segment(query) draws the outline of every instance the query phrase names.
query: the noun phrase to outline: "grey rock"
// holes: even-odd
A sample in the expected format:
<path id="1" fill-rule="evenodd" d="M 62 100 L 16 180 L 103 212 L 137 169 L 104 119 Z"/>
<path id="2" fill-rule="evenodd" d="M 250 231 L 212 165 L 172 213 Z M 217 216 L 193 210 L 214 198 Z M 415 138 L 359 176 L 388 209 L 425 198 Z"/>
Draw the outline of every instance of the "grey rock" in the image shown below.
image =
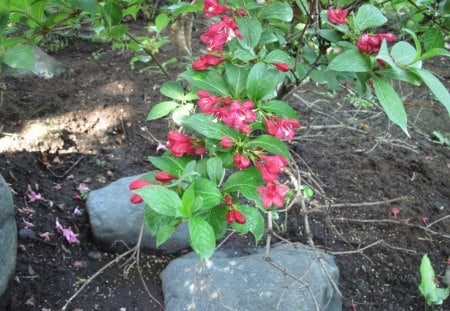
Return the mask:
<path id="1" fill-rule="evenodd" d="M 23 228 L 19 230 L 19 238 L 22 239 L 29 239 L 34 240 L 36 239 L 36 235 L 34 231 L 35 230 L 33 230 L 29 228 Z"/>
<path id="2" fill-rule="evenodd" d="M 17 246 L 17 230 L 14 215 L 14 205 L 10 189 L 1 175 L 0 176 L 0 249 L 0 297 L 4 293 L 11 277 L 15 269 Z"/>
<path id="3" fill-rule="evenodd" d="M 263 259 L 264 249 L 260 248 L 252 249 L 251 253 L 247 255 L 233 249 L 217 251 L 210 260 L 201 263 L 195 253 L 191 253 L 173 260 L 160 275 L 164 294 L 165 306 L 167 311 L 193 310 L 216 310 L 263 311 L 268 310 L 338 311 L 342 310 L 342 302 L 335 289 L 329 280 L 328 275 L 338 284 L 339 272 L 334 260 L 328 255 L 322 252 L 317 252 L 321 258 L 319 262 L 314 251 L 285 244 L 279 244 L 272 248 L 270 253 L 271 263 Z"/>
<path id="4" fill-rule="evenodd" d="M 64 65 L 50 56 L 37 46 L 30 46 L 34 53 L 35 57 L 35 71 L 34 73 L 27 70 L 9 67 L 5 65 L 2 73 L 1 74 L 2 77 L 9 77 L 20 78 L 37 76 L 43 78 L 48 79 L 59 76 L 64 75 L 69 75 L 73 72 Z"/>
<path id="5" fill-rule="evenodd" d="M 122 241 L 128 244 L 136 244 L 139 236 L 141 226 L 143 222 L 143 210 L 144 204 L 132 204 L 129 199 L 132 193 L 129 189 L 129 184 L 134 180 L 140 177 L 140 175 L 120 179 L 103 188 L 96 190 L 90 192 L 86 204 L 89 216 L 92 231 L 96 240 L 108 248 L 111 248 L 115 242 Z M 175 253 L 190 246 L 188 239 L 189 235 L 186 223 L 179 225 L 172 237 L 158 248 L 156 248 L 156 238 L 151 236 L 145 232 L 142 243 L 143 248 L 161 250 L 167 253 Z"/>

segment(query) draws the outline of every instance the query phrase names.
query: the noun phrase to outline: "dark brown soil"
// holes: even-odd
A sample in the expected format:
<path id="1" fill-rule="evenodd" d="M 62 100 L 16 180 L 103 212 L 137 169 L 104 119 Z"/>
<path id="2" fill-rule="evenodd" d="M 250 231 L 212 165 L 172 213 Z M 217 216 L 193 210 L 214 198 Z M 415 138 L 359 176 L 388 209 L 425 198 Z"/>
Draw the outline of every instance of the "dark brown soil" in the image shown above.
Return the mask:
<path id="1" fill-rule="evenodd" d="M 0 106 L 0 172 L 12 188 L 16 209 L 16 218 L 20 236 L 16 272 L 9 288 L 8 310 L 59 310 L 85 281 L 118 254 L 107 253 L 93 240 L 84 201 L 76 198 L 78 185 L 83 182 L 91 189 L 97 189 L 116 179 L 150 170 L 146 157 L 155 153 L 156 145 L 142 128 L 146 128 L 157 138 L 163 140 L 167 129 L 164 121 L 148 124 L 145 120 L 149 107 L 162 100 L 157 88 L 166 80 L 161 73 L 132 71 L 129 65 L 130 53 L 112 50 L 106 45 L 79 41 L 54 57 L 75 70 L 72 76 L 48 80 L 33 78 L 16 79 L 8 78 L 1 81 L 3 100 Z M 450 132 L 450 120 L 447 114 L 424 89 L 399 86 L 410 116 L 410 139 L 388 121 L 378 109 L 362 109 L 351 104 L 351 98 L 343 92 L 336 94 L 328 93 L 325 87 L 309 83 L 292 93 L 288 99 L 298 109 L 303 127 L 291 148 L 297 155 L 296 162 L 305 179 L 315 190 L 308 217 L 315 246 L 334 254 L 341 273 L 340 289 L 343 295 L 344 310 L 424 310 L 424 303 L 418 290 L 420 258 L 424 253 L 429 254 L 438 276 L 442 276 L 445 270 L 444 262 L 450 255 L 450 218 L 444 218 L 450 212 L 450 150 L 430 139 L 432 131 Z M 107 269 L 71 302 L 68 310 L 120 310 L 158 310 L 158 305 L 150 299 L 134 266 L 129 271 L 122 261 Z M 158 273 L 169 261 L 166 255 L 144 253 L 141 259 L 144 278 L 151 294 L 162 303 L 163 299 Z M 296 205 L 288 212 L 287 231 L 278 233 L 293 242 L 307 243 L 303 211 Z M 80 245 L 70 245 L 54 230 L 56 217 L 65 226 L 70 226 L 79 233 Z M 430 65 L 448 82 L 449 61 L 438 60 Z M 31 189 L 46 199 L 28 203 L 27 195 Z M 159 54 L 163 61 L 169 59 L 175 49 L 169 45 Z M 45 243 L 38 235 L 50 231 L 51 239 Z M 24 220 L 34 223 L 30 231 L 24 231 Z M 448 301 L 435 310 L 450 310 Z M 399 208 L 398 217 L 391 216 L 391 208 Z M 78 207 L 83 212 L 80 217 L 72 213 Z M 424 216 L 432 225 L 425 229 Z M 118 243 L 118 253 L 126 249 Z M 169 68 L 174 75 L 179 68 Z M 25 208 L 31 208 L 32 212 L 27 215 Z"/>

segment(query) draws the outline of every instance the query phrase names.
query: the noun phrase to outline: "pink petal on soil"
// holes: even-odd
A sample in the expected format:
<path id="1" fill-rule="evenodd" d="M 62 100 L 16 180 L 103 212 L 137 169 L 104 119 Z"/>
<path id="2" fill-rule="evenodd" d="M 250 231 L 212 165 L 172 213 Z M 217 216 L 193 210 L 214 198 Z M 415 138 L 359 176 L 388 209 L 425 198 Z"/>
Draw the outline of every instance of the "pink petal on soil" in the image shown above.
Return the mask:
<path id="1" fill-rule="evenodd" d="M 52 233 L 48 232 L 43 232 L 45 233 L 42 233 L 38 236 L 40 237 L 44 240 L 43 241 L 47 242 L 50 241 L 50 234 Z"/>
<path id="2" fill-rule="evenodd" d="M 78 187 L 77 188 L 78 191 L 83 192 L 90 191 L 89 187 L 85 184 L 84 183 L 80 183 Z"/>
<path id="3" fill-rule="evenodd" d="M 400 212 L 398 208 L 392 208 L 391 211 L 392 216 L 397 217 L 397 216 L 399 213 Z"/>
<path id="4" fill-rule="evenodd" d="M 425 216 L 424 215 L 421 219 L 423 224 L 426 225 L 430 224 L 429 223 L 429 218 Z"/>
<path id="5" fill-rule="evenodd" d="M 76 216 L 81 216 L 82 214 L 81 210 L 77 207 L 76 207 L 73 212 L 73 215 Z"/>
<path id="6" fill-rule="evenodd" d="M 73 197 L 74 198 L 72 199 L 81 200 L 81 198 L 80 194 L 74 194 Z"/>
<path id="7" fill-rule="evenodd" d="M 39 194 L 38 194 L 33 191 L 31 191 L 31 192 L 27 194 L 28 200 L 28 202 L 33 202 L 37 200 L 43 200 L 43 197 Z"/>
<path id="8" fill-rule="evenodd" d="M 30 228 L 34 227 L 34 224 L 25 220 L 26 219 L 23 219 L 23 223 L 25 228 Z"/>
<path id="9" fill-rule="evenodd" d="M 65 228 L 64 230 L 63 228 L 63 233 L 62 233 L 64 237 L 65 237 L 69 244 L 80 243 L 80 242 L 77 237 L 78 237 L 78 234 L 76 234 L 70 229 L 72 228 Z"/>
<path id="10" fill-rule="evenodd" d="M 54 183 L 54 186 L 52 188 L 55 190 L 61 190 L 62 188 L 62 183 Z"/>
<path id="11" fill-rule="evenodd" d="M 59 222 L 58 218 L 56 218 L 55 225 L 56 231 L 61 234 L 62 233 L 64 229 L 60 223 Z"/>

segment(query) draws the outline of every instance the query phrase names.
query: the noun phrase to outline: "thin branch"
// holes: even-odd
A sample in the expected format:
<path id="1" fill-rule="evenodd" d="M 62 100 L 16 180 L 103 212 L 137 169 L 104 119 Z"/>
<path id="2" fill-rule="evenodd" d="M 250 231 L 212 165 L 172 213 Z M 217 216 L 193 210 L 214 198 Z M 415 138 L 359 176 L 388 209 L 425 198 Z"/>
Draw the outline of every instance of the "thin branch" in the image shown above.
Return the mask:
<path id="1" fill-rule="evenodd" d="M 333 204 L 333 203 L 322 205 L 317 205 L 313 207 L 320 208 L 330 208 L 351 207 L 365 207 L 381 205 L 388 204 L 405 200 L 411 199 L 411 197 L 407 196 L 403 196 L 396 198 L 387 200 L 379 201 L 368 202 L 354 203 L 339 203 Z"/>

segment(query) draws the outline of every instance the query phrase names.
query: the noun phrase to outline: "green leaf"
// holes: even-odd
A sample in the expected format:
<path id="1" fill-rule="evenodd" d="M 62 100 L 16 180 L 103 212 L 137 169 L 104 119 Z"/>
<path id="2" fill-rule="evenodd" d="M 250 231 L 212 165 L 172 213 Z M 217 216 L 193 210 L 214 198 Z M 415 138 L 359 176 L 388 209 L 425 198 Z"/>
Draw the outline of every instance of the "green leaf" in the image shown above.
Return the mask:
<path id="1" fill-rule="evenodd" d="M 145 205 L 143 214 L 144 216 L 144 220 L 147 230 L 148 231 L 150 235 L 155 236 L 157 235 L 160 229 L 166 226 L 171 222 L 172 222 L 174 218 L 159 214 L 147 205 Z"/>
<path id="2" fill-rule="evenodd" d="M 263 31 L 261 24 L 258 20 L 254 18 L 250 18 L 246 17 L 246 18 L 237 18 L 237 24 L 239 27 L 239 33 L 241 33 L 244 38 L 239 40 L 239 44 L 245 49 L 253 50 L 258 44 L 260 38 Z"/>
<path id="3" fill-rule="evenodd" d="M 182 198 L 182 206 L 180 210 L 179 211 L 179 215 L 176 216 L 178 217 L 189 217 L 191 214 L 193 203 L 195 199 L 195 190 L 194 192 L 195 180 L 184 192 Z"/>
<path id="4" fill-rule="evenodd" d="M 209 223 L 203 219 L 196 216 L 192 216 L 189 220 L 189 227 L 190 241 L 191 245 L 195 252 L 199 255 L 202 260 L 207 259 L 213 255 L 216 245 L 215 240 L 215 234 L 213 229 Z"/>
<path id="5" fill-rule="evenodd" d="M 217 184 L 220 182 L 223 176 L 224 172 L 222 161 L 220 157 L 212 157 L 207 160 L 207 171 L 209 179 Z"/>
<path id="6" fill-rule="evenodd" d="M 262 237 L 264 233 L 265 228 L 265 224 L 264 219 L 260 212 L 257 208 L 246 205 L 241 205 L 236 208 L 243 213 L 246 218 L 246 224 L 241 224 L 233 223 L 232 227 L 235 230 L 242 233 L 246 233 L 249 231 L 252 233 L 255 239 L 255 244 L 257 244 Z"/>
<path id="7" fill-rule="evenodd" d="M 228 210 L 222 207 L 217 207 L 211 209 L 207 219 L 208 222 L 212 227 L 214 231 L 216 240 L 222 238 L 225 234 L 227 230 L 227 223 L 225 220 L 227 211 Z"/>
<path id="8" fill-rule="evenodd" d="M 183 100 L 185 95 L 184 94 L 184 90 L 181 84 L 177 81 L 168 81 L 164 83 L 163 83 L 161 87 L 160 88 L 160 92 L 167 97 L 177 100 Z"/>
<path id="9" fill-rule="evenodd" d="M 175 231 L 176 230 L 176 226 L 178 223 L 178 221 L 172 221 L 172 222 L 166 225 L 159 229 L 156 239 L 156 247 L 158 247 L 169 239 Z"/>
<path id="10" fill-rule="evenodd" d="M 336 43 L 340 41 L 341 40 L 341 36 L 335 31 L 330 29 L 319 29 L 318 32 L 319 35 L 326 40 L 332 43 Z"/>
<path id="11" fill-rule="evenodd" d="M 234 53 L 234 57 L 246 63 L 257 58 L 253 51 L 245 50 L 247 49 L 237 48 Z"/>
<path id="12" fill-rule="evenodd" d="M 291 105 L 282 101 L 277 100 L 273 100 L 261 106 L 261 110 L 272 113 L 279 117 L 285 118 L 289 118 L 298 120 L 298 116 L 297 112 L 293 109 Z"/>
<path id="13" fill-rule="evenodd" d="M 256 63 L 251 69 L 247 79 L 247 83 L 246 88 L 248 97 L 256 103 L 264 99 L 268 99 L 272 98 L 276 96 L 276 89 L 279 84 L 284 79 L 285 75 L 276 69 L 270 68 L 267 64 L 261 63 Z"/>
<path id="14" fill-rule="evenodd" d="M 439 56 L 450 57 L 450 52 L 447 50 L 443 48 L 436 48 L 429 50 L 423 54 L 420 58 L 420 60 L 422 60 L 437 56 Z"/>
<path id="15" fill-rule="evenodd" d="M 191 176 L 199 176 L 199 175 L 195 170 L 196 166 L 196 162 L 197 161 L 193 160 L 186 165 L 179 179 L 180 183 L 182 181 L 187 181 L 191 182 L 192 180 Z"/>
<path id="16" fill-rule="evenodd" d="M 164 29 L 171 21 L 171 20 L 166 14 L 162 13 L 161 14 L 157 14 L 159 15 L 155 18 L 155 25 L 158 31 L 160 31 Z"/>
<path id="17" fill-rule="evenodd" d="M 146 120 L 149 121 L 158 119 L 164 117 L 170 113 L 178 107 L 180 107 L 178 103 L 174 101 L 165 101 L 157 104 L 153 107 L 151 109 L 147 116 Z"/>
<path id="18" fill-rule="evenodd" d="M 187 70 L 183 72 L 180 76 L 196 87 L 200 89 L 209 91 L 217 94 L 223 96 L 229 95 L 229 91 L 227 85 L 222 76 L 219 72 L 210 70 L 204 71 Z"/>
<path id="19" fill-rule="evenodd" d="M 401 100 L 399 96 L 391 84 L 382 79 L 377 77 L 373 77 L 373 86 L 377 97 L 383 109 L 386 113 L 388 117 L 392 122 L 396 124 L 409 136 L 407 129 L 407 117 L 405 109 Z"/>
<path id="20" fill-rule="evenodd" d="M 193 113 L 195 107 L 193 103 L 187 103 L 185 104 L 180 106 L 174 109 L 172 113 L 172 119 L 175 123 L 176 125 L 181 126 L 183 122 L 184 119 L 189 116 Z"/>
<path id="21" fill-rule="evenodd" d="M 227 126 L 210 115 L 204 114 L 195 114 L 183 120 L 183 125 L 194 130 L 208 138 L 216 139 L 220 140 L 224 136 L 228 136 L 236 141 L 239 134 L 234 130 Z"/>
<path id="22" fill-rule="evenodd" d="M 170 190 L 163 186 L 157 185 L 151 185 L 132 191 L 142 197 L 145 203 L 151 208 L 160 214 L 175 217 L 177 209 L 181 209 L 181 200 L 176 192 Z"/>
<path id="23" fill-rule="evenodd" d="M 357 29 L 361 32 L 368 28 L 376 28 L 384 25 L 387 21 L 386 17 L 382 13 L 379 9 L 374 6 L 370 4 L 363 4 L 358 10 L 354 20 L 355 25 Z"/>
<path id="24" fill-rule="evenodd" d="M 271 3 L 267 4 L 269 5 L 265 5 L 261 11 L 260 16 L 263 19 L 275 19 L 287 22 L 291 21 L 293 17 L 293 12 L 291 6 L 286 2 L 275 2 Z"/>
<path id="25" fill-rule="evenodd" d="M 445 107 L 450 117 L 450 95 L 448 91 L 444 85 L 430 72 L 426 70 L 422 69 L 414 68 L 410 69 L 419 76 L 428 87 L 431 91 L 436 97 Z"/>
<path id="26" fill-rule="evenodd" d="M 240 192 L 244 197 L 255 202 L 260 205 L 260 197 L 256 190 L 257 187 L 263 184 L 263 181 L 260 172 L 255 168 L 251 168 L 236 172 L 229 176 L 223 187 L 223 192 L 228 193 L 236 192 Z"/>
<path id="27" fill-rule="evenodd" d="M 290 159 L 290 155 L 289 150 L 285 143 L 284 143 L 279 139 L 273 136 L 269 135 L 261 135 L 256 138 L 252 140 L 247 143 L 247 147 L 253 148 L 260 147 L 269 152 L 280 155 L 284 156 L 285 158 L 289 160 Z"/>
<path id="28" fill-rule="evenodd" d="M 157 156 L 149 156 L 148 159 L 155 167 L 170 174 L 174 176 L 181 176 L 187 164 L 192 161 L 192 157 L 174 157 L 168 153 L 164 154 L 164 155 L 156 157 Z"/>
<path id="29" fill-rule="evenodd" d="M 213 207 L 222 202 L 222 195 L 216 184 L 210 180 L 203 178 L 198 178 L 195 182 L 195 194 L 203 199 L 203 204 L 200 209 L 195 210 L 204 210 L 209 209 Z"/>
<path id="30" fill-rule="evenodd" d="M 426 51 L 428 51 L 435 48 L 444 48 L 445 44 L 445 41 L 443 33 L 437 28 L 433 27 L 429 27 L 425 32 L 423 35 L 423 40 L 424 46 Z"/>
<path id="31" fill-rule="evenodd" d="M 13 68 L 24 69 L 35 73 L 35 56 L 33 51 L 30 47 L 23 45 L 15 45 L 5 51 L 3 55 L 3 63 Z"/>
<path id="32" fill-rule="evenodd" d="M 419 58 L 422 53 L 421 43 L 416 34 L 412 31 L 408 29 L 404 28 L 403 27 L 402 31 L 407 32 L 412 38 L 415 44 L 415 48 L 417 52 L 417 58 Z"/>
<path id="33" fill-rule="evenodd" d="M 426 253 L 422 258 L 420 266 L 421 282 L 419 286 L 419 290 L 424 297 L 428 305 L 439 305 L 449 296 L 450 292 L 450 288 L 443 289 L 436 286 L 435 281 L 435 273 L 430 260 Z"/>
<path id="34" fill-rule="evenodd" d="M 415 61 L 417 57 L 417 52 L 415 48 L 410 44 L 409 43 L 404 41 L 400 41 L 393 46 L 391 50 L 391 56 L 393 57 L 395 64 L 399 65 L 400 66 L 409 65 L 415 62 Z"/>
<path id="35" fill-rule="evenodd" d="M 97 10 L 97 1 L 95 0 L 69 0 L 69 4 L 70 2 L 72 6 L 76 7 L 88 12 L 89 13 L 91 17 L 95 17 Z"/>
<path id="36" fill-rule="evenodd" d="M 355 50 L 347 50 L 341 54 L 337 55 L 329 64 L 327 69 L 340 72 L 370 72 L 372 69 L 370 63 L 370 61 L 366 55 L 362 54 Z"/>
<path id="37" fill-rule="evenodd" d="M 272 50 L 269 54 L 268 53 L 264 59 L 264 62 L 269 63 L 277 63 L 282 62 L 292 65 L 292 64 L 291 60 L 289 56 L 286 52 L 276 49 L 278 50 Z"/>
<path id="38" fill-rule="evenodd" d="M 121 21 L 123 16 L 122 11 L 117 2 L 110 0 L 109 1 L 105 1 L 105 5 L 102 7 L 101 14 L 105 24 L 107 28 L 111 28 L 113 26 L 120 24 Z"/>
<path id="39" fill-rule="evenodd" d="M 120 39 L 126 34 L 128 30 L 128 26 L 124 25 L 116 25 L 111 28 L 109 33 L 112 39 Z"/>
<path id="40" fill-rule="evenodd" d="M 239 98 L 240 94 L 244 92 L 249 71 L 247 67 L 237 66 L 229 62 L 225 63 L 225 75 L 227 82 L 230 87 L 231 91 L 231 95 L 235 98 Z"/>

